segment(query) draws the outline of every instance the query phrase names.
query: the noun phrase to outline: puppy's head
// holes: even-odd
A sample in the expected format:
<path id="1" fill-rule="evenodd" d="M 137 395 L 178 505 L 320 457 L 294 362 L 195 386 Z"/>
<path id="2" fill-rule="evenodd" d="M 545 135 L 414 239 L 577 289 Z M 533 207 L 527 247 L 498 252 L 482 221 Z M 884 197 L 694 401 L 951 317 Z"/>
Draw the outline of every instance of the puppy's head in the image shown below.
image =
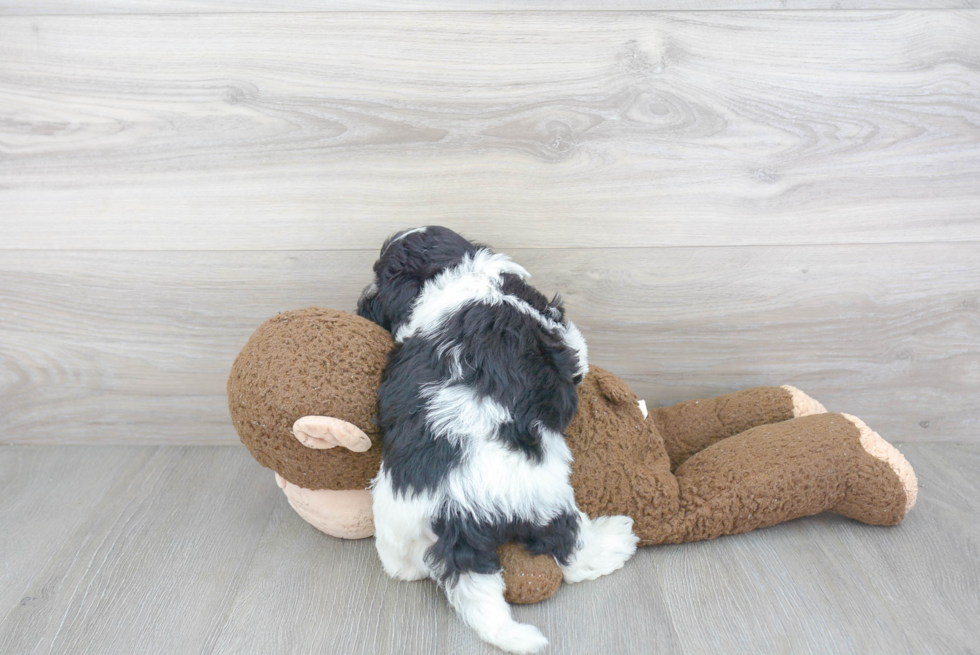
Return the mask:
<path id="1" fill-rule="evenodd" d="M 466 255 L 472 255 L 480 248 L 448 228 L 436 226 L 428 226 L 400 232 L 388 238 L 382 247 L 380 256 L 374 265 L 375 280 L 364 291 L 357 305 L 357 314 L 378 324 L 389 331 L 393 331 L 408 318 L 413 304 L 426 281 L 434 277 L 447 268 L 458 265 Z"/>

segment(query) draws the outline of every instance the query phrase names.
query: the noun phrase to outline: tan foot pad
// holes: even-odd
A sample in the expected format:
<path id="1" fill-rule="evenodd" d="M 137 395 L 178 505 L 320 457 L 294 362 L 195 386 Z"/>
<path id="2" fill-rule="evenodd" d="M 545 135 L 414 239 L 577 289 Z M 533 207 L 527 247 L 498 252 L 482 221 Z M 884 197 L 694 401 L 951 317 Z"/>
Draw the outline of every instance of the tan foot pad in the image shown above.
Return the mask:
<path id="1" fill-rule="evenodd" d="M 877 459 L 885 463 L 893 470 L 900 480 L 906 494 L 906 513 L 914 506 L 917 496 L 917 479 L 911 466 L 904 456 L 893 446 L 876 433 L 859 418 L 849 414 L 840 414 L 860 430 L 860 442 L 865 451 Z"/>
<path id="2" fill-rule="evenodd" d="M 782 388 L 791 394 L 793 405 L 793 416 L 796 418 L 818 414 L 826 413 L 827 411 L 822 404 L 799 389 L 790 385 L 782 385 Z"/>

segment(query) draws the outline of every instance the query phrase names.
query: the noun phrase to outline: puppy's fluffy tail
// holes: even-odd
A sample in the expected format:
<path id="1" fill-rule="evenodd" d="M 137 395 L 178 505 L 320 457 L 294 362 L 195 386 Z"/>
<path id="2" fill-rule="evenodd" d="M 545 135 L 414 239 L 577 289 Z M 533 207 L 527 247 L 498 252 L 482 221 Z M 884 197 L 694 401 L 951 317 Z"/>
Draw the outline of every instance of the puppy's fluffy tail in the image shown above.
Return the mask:
<path id="1" fill-rule="evenodd" d="M 518 623 L 512 619 L 510 606 L 504 599 L 505 584 L 501 573 L 483 574 L 469 572 L 461 575 L 457 581 L 446 588 L 447 597 L 463 621 L 474 629 L 482 639 L 506 651 L 521 654 L 529 654 L 538 653 L 548 645 L 548 641 L 540 631 L 533 625 Z"/>

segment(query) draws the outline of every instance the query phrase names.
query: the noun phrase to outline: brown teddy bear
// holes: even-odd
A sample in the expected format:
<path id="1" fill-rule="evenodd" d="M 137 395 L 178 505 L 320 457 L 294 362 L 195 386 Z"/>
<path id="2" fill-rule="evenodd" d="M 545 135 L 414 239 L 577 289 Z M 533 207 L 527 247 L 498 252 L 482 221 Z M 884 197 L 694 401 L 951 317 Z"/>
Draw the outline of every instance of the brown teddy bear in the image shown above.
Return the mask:
<path id="1" fill-rule="evenodd" d="M 594 366 L 579 387 L 579 410 L 567 430 L 567 441 L 574 457 L 571 479 L 579 508 L 592 516 L 629 514 L 640 545 L 695 541 L 744 532 L 827 510 L 873 525 L 897 525 L 916 501 L 917 478 L 903 456 L 855 416 L 827 412 L 819 403 L 793 387 L 759 387 L 714 398 L 690 401 L 649 411 L 621 379 Z M 259 463 L 273 470 L 291 506 L 314 527 L 339 538 L 364 538 L 374 534 L 369 486 L 380 465 L 380 434 L 372 420 L 377 410 L 377 393 L 392 339 L 380 326 L 347 312 L 313 307 L 279 314 L 258 328 L 236 359 L 228 383 L 229 410 L 241 439 Z M 537 602 L 555 593 L 563 577 L 552 557 L 534 557 L 510 543 L 500 549 L 509 602 Z"/>

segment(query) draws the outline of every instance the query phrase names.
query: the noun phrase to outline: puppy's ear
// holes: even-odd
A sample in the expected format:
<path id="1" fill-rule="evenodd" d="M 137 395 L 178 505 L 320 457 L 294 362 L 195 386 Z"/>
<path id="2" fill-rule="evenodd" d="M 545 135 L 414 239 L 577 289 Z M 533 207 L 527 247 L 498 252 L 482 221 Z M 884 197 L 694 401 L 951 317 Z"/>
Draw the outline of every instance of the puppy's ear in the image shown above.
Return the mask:
<path id="1" fill-rule="evenodd" d="M 389 330 L 390 330 L 390 321 L 386 321 L 383 306 L 377 297 L 377 291 L 369 296 L 366 292 L 358 299 L 356 311 L 357 315 L 367 319 Z M 370 285 L 376 288 L 376 284 Z"/>
<path id="2" fill-rule="evenodd" d="M 556 336 L 548 335 L 542 340 L 542 350 L 548 357 L 561 377 L 578 385 L 582 380 L 580 373 L 580 365 L 578 353 L 572 347 Z"/>
<path id="3" fill-rule="evenodd" d="M 379 325 L 389 331 L 394 331 L 398 325 L 407 319 L 415 300 L 418 295 L 423 283 L 409 275 L 398 275 L 383 280 L 378 284 L 379 290 L 373 296 L 362 295 L 357 307 L 357 314 Z"/>

